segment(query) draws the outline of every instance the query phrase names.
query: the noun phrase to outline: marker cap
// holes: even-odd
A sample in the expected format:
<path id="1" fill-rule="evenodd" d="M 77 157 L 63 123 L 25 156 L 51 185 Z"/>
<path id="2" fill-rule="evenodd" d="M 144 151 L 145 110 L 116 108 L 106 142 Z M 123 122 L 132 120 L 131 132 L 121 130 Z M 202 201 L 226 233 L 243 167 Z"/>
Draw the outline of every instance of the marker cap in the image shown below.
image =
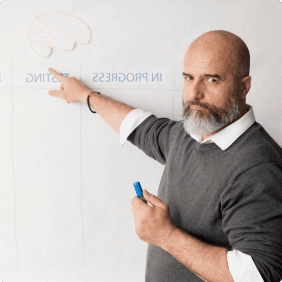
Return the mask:
<path id="1" fill-rule="evenodd" d="M 143 193 L 140 182 L 136 182 L 134 183 L 133 184 L 138 198 L 139 197 L 143 197 Z"/>

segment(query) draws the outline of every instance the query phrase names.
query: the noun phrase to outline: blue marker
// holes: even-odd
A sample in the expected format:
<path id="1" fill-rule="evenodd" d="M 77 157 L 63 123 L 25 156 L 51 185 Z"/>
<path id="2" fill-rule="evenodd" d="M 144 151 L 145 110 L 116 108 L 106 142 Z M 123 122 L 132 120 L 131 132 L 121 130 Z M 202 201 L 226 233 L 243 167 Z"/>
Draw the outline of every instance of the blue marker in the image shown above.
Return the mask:
<path id="1" fill-rule="evenodd" d="M 148 202 L 144 199 L 143 194 L 143 192 L 140 182 L 136 182 L 134 183 L 133 184 L 138 198 L 139 198 L 145 202 L 146 203 Z"/>

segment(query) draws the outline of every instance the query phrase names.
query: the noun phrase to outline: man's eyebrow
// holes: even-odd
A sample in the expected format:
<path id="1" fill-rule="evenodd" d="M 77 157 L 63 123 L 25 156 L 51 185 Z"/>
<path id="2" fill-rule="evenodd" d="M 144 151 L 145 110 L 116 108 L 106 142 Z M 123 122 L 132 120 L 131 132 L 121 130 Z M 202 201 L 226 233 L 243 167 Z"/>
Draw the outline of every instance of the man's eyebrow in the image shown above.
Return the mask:
<path id="1" fill-rule="evenodd" d="M 203 76 L 210 77 L 216 77 L 220 79 L 222 79 L 219 75 L 215 74 L 206 74 Z M 189 74 L 187 74 L 189 73 L 182 72 L 182 75 L 185 76 L 193 76 Z"/>

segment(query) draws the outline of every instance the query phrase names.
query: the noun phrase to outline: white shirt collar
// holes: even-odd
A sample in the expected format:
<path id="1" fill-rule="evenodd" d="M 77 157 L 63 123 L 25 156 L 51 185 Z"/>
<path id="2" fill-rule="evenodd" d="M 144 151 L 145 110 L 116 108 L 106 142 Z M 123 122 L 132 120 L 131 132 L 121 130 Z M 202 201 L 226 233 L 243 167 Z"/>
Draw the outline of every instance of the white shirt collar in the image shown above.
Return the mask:
<path id="1" fill-rule="evenodd" d="M 214 142 L 215 143 L 223 150 L 225 150 L 233 144 L 255 121 L 255 118 L 253 108 L 252 106 L 247 104 L 247 105 L 249 109 L 247 113 L 239 119 L 236 122 L 232 123 L 228 126 L 204 140 L 201 144 L 206 143 L 210 143 Z M 193 134 L 190 134 L 192 138 L 199 142 L 201 141 L 201 136 L 197 136 Z"/>

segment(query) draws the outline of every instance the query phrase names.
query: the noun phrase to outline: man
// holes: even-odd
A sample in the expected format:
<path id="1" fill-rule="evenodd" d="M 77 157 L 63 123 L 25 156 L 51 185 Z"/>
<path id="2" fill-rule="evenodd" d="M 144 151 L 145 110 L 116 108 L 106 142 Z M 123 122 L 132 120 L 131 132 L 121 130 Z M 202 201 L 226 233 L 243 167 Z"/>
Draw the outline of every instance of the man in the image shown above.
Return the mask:
<path id="1" fill-rule="evenodd" d="M 129 106 L 91 91 L 75 78 L 67 78 L 49 69 L 50 73 L 62 82 L 60 91 L 52 90 L 48 94 L 73 102 L 77 100 L 86 103 L 89 93 L 91 107 L 119 134 L 122 144 L 127 140 L 142 150 L 149 156 L 165 165 L 157 197 L 144 190 L 144 198 L 154 206 L 151 207 L 135 196 L 131 202 L 136 227 L 135 231 L 139 238 L 148 243 L 146 270 L 146 282 L 185 281 L 218 281 L 279 282 L 282 278 L 282 150 L 255 119 L 252 106 L 246 104 L 246 97 L 251 85 L 249 70 L 250 61 L 248 48 L 240 38 L 230 32 L 222 31 L 211 31 L 200 36 L 189 47 L 184 58 L 183 109 L 183 120 L 175 121 L 164 118 L 158 118 L 152 114 Z"/>

